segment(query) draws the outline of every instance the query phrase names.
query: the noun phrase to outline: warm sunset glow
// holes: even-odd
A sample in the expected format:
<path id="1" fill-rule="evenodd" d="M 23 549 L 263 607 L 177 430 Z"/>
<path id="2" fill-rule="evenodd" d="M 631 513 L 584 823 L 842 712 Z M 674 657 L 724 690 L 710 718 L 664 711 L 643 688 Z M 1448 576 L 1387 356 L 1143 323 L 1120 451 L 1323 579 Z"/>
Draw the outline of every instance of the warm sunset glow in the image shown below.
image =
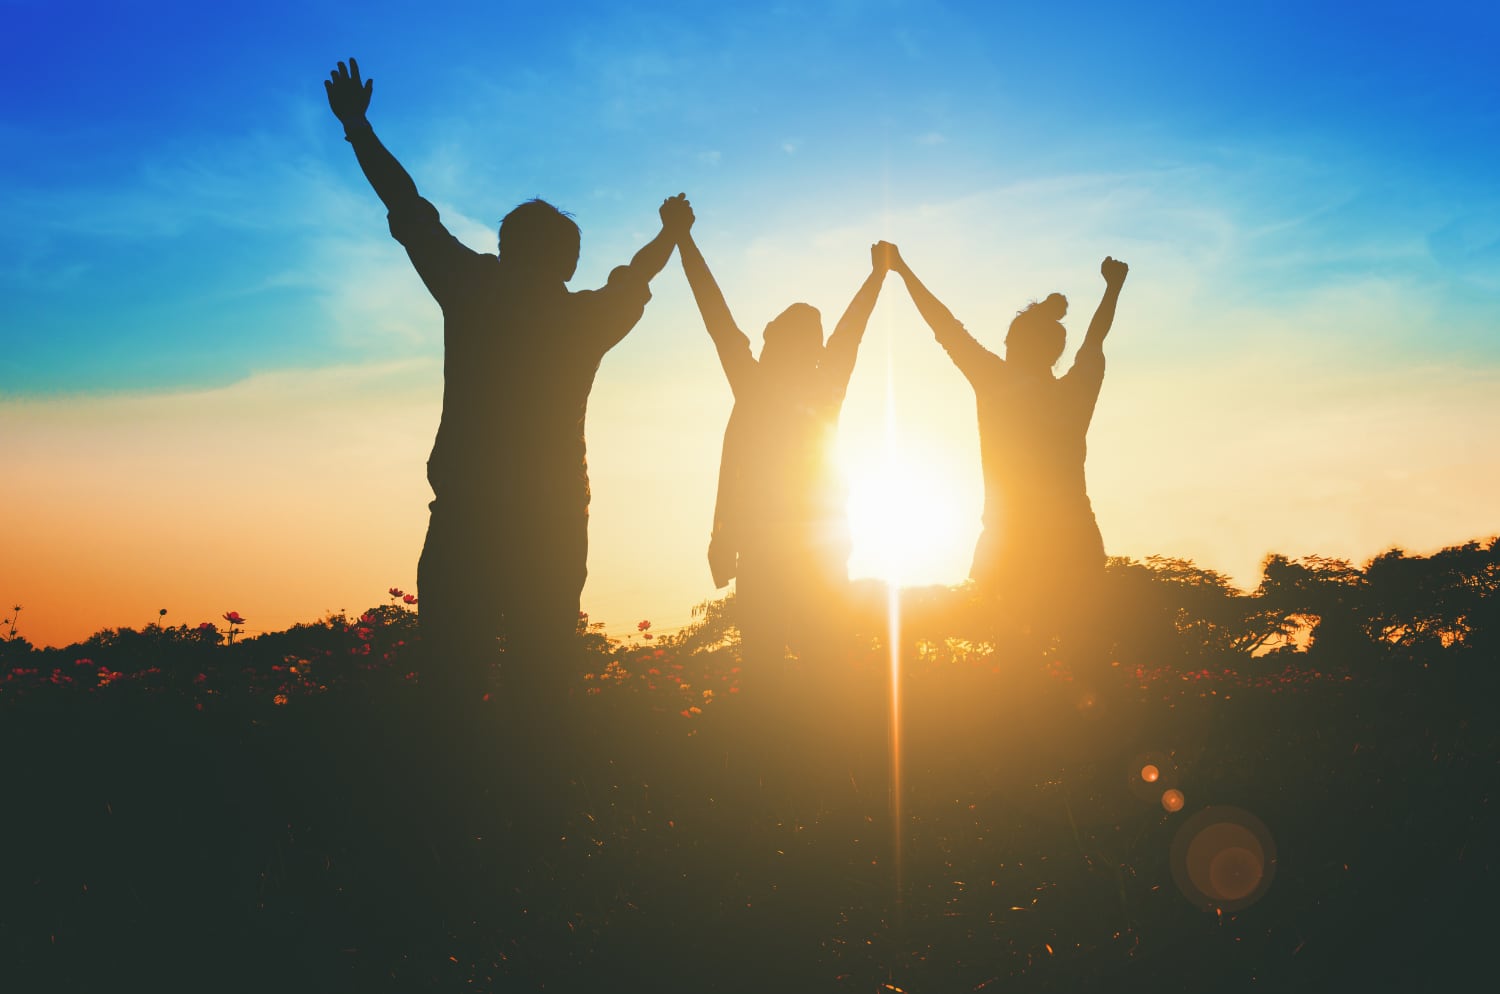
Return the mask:
<path id="1" fill-rule="evenodd" d="M 1182 810 L 1185 804 L 1185 797 L 1182 791 L 1175 789 L 1169 789 L 1163 793 L 1161 800 L 1161 804 L 1166 811 L 1174 813 Z"/>
<path id="2" fill-rule="evenodd" d="M 1176 788 L 1179 782 L 1177 765 L 1169 751 L 1157 749 L 1148 749 L 1134 755 L 1122 768 L 1123 778 L 1131 792 L 1141 802 L 1149 804 L 1163 803 L 1163 793 Z"/>
<path id="3" fill-rule="evenodd" d="M 1257 41 L 1222 50 L 1210 21 L 1193 21 L 1194 44 L 1171 43 L 1205 83 L 1162 104 L 1154 75 L 1110 74 L 1107 103 L 1027 85 L 1035 70 L 1023 60 L 954 57 L 953 38 L 984 50 L 987 38 L 1053 36 L 1060 13 L 1045 5 L 840 5 L 837 28 L 811 7 L 695 8 L 689 58 L 662 60 L 650 5 L 586 5 L 564 25 L 541 8 L 470 4 L 469 31 L 442 35 L 420 7 L 368 22 L 368 50 L 349 54 L 337 26 L 303 24 L 295 59 L 219 74 L 209 21 L 170 19 L 163 51 L 208 68 L 206 77 L 150 59 L 112 77 L 122 105 L 154 112 L 129 126 L 69 85 L 33 85 L 6 112 L 14 197 L 2 231 L 9 328 L 0 374 L 6 540 L 0 605 L 24 604 L 16 633 L 36 645 L 68 645 L 104 628 L 214 620 L 232 603 L 249 619 L 238 640 L 374 603 L 393 582 L 412 590 L 432 497 L 424 472 L 443 404 L 443 313 L 395 239 L 321 86 L 332 59 L 358 54 L 376 85 L 369 120 L 462 245 L 494 253 L 497 220 L 520 200 L 539 195 L 575 214 L 583 235 L 572 291 L 599 288 L 657 229 L 662 198 L 684 191 L 697 209 L 696 236 L 757 353 L 764 325 L 792 300 L 817 305 L 828 336 L 871 267 L 870 245 L 889 238 L 982 346 L 1001 353 L 1010 317 L 1052 289 L 1071 299 L 1060 375 L 1071 367 L 1099 297 L 1103 256 L 1128 258 L 1132 273 L 1106 346 L 1108 369 L 1087 439 L 1086 489 L 1110 555 L 1184 557 L 1254 590 L 1267 552 L 1364 560 L 1394 546 L 1421 553 L 1493 533 L 1500 461 L 1473 458 L 1500 432 L 1500 345 L 1495 336 L 1493 135 L 1465 124 L 1490 113 L 1489 91 L 1445 70 L 1484 64 L 1488 26 L 1449 31 L 1425 54 L 1372 19 L 1338 28 L 1364 31 L 1359 65 L 1438 66 L 1402 76 L 1404 112 L 1373 121 L 1336 60 L 1294 60 L 1307 79 L 1268 73 L 1252 53 L 1287 36 L 1278 14 L 1245 27 Z M 704 561 L 732 395 L 676 258 L 652 279 L 643 318 L 598 369 L 585 424 L 591 491 L 584 610 L 618 634 L 644 615 L 675 629 L 718 592 Z M 854 535 L 849 575 L 919 585 L 963 582 L 980 532 L 983 486 L 975 394 L 893 273 L 882 283 L 839 418 L 839 454 Z M 65 5 L 27 5 L 29 46 L 10 66 L 20 80 L 59 70 L 78 30 L 112 52 L 129 19 L 68 18 Z M 1151 17 L 1112 17 L 1109 30 L 1071 38 L 1085 67 L 1164 44 Z M 1327 440 L 1291 486 L 1243 457 L 1272 437 Z M 291 42 L 282 17 L 247 20 L 239 52 L 275 53 Z M 181 93 L 181 78 L 212 79 L 237 110 L 205 118 Z M 500 66 L 531 83 L 521 88 L 454 86 Z M 755 85 L 702 66 L 757 63 L 776 63 Z M 437 108 L 462 121 L 569 122 L 568 127 L 455 127 Z M 1286 130 L 1238 134 L 1231 123 L 1253 116 Z M 1419 212 L 1377 191 L 1430 192 Z M 57 145 L 62 120 L 89 151 Z M 973 95 L 1025 91 L 1014 107 Z M 1289 349 L 1303 350 L 1296 377 L 1284 368 Z M 1335 224 L 1314 206 L 1347 204 Z M 1204 301 L 1243 301 L 1217 314 Z M 99 175 L 78 163 L 118 163 Z"/>
<path id="4" fill-rule="evenodd" d="M 858 453 L 859 462 L 850 468 L 848 514 L 853 546 L 850 567 L 850 577 L 873 576 L 899 586 L 962 581 L 967 571 L 967 555 L 978 532 L 978 522 L 966 520 L 954 499 L 955 487 L 935 461 L 895 440 L 888 440 L 879 446 Z"/>
<path id="5" fill-rule="evenodd" d="M 890 696 L 890 788 L 893 850 L 892 855 L 896 886 L 899 895 L 902 887 L 902 778 L 901 733 L 902 718 L 901 705 L 901 620 L 899 587 L 892 583 L 888 589 L 887 617 L 889 626 L 887 639 L 889 660 Z"/>

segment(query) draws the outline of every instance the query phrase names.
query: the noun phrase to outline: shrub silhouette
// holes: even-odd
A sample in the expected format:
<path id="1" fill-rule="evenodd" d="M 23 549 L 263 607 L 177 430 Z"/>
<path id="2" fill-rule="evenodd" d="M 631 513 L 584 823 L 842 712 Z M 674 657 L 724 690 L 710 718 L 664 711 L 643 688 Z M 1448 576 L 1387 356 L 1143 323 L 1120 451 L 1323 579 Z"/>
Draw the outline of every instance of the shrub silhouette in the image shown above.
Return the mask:
<path id="1" fill-rule="evenodd" d="M 1389 681 L 1396 667 L 1473 664 L 1492 658 L 1500 642 L 1500 538 L 1465 542 L 1423 557 L 1392 548 L 1360 567 L 1332 557 L 1269 555 L 1255 590 L 1239 591 L 1222 574 L 1177 557 L 1112 558 L 1107 566 L 1099 617 L 1108 629 L 1112 659 L 1123 669 L 1228 667 L 1246 672 L 1270 671 L 1287 664 L 1354 670 Z M 63 648 L 37 648 L 20 635 L 0 639 L 0 695 L 33 686 L 99 689 L 96 680 L 52 678 L 52 674 L 76 676 L 82 661 L 122 677 L 109 687 L 176 688 L 201 699 L 204 691 L 296 696 L 359 681 L 420 682 L 416 614 L 409 606 L 389 602 L 352 616 L 337 614 L 281 631 L 242 637 L 229 647 L 213 624 L 108 628 Z M 900 594 L 902 654 L 935 662 L 960 662 L 980 657 L 1020 667 L 1067 661 L 1066 633 L 1010 616 L 969 584 L 908 589 Z M 629 642 L 607 634 L 604 625 L 580 615 L 576 634 L 590 669 L 600 674 L 614 661 L 627 672 L 643 673 L 642 660 L 661 652 L 718 682 L 740 661 L 735 596 L 700 603 L 683 629 Z M 845 659 L 884 654 L 889 632 L 886 588 L 874 581 L 857 583 L 845 626 Z"/>

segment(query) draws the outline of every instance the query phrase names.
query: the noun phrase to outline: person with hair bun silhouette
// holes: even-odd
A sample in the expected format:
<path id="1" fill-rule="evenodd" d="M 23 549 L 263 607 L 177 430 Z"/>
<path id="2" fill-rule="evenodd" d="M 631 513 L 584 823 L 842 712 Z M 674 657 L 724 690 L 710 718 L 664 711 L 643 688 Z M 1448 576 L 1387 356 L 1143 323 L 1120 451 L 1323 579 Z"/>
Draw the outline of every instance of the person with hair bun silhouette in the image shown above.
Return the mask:
<path id="1" fill-rule="evenodd" d="M 1100 268 L 1107 287 L 1071 368 L 1062 377 L 1052 374 L 1065 346 L 1067 299 L 1057 292 L 1019 312 L 1007 331 L 1004 359 L 983 347 L 918 279 L 894 246 L 890 246 L 891 269 L 902 277 L 921 316 L 975 391 L 985 492 L 983 523 L 970 574 L 983 593 L 1003 593 L 1027 606 L 1054 605 L 1060 595 L 1085 592 L 1102 573 L 1106 554 L 1085 485 L 1086 436 L 1106 369 L 1102 344 L 1111 326 L 1128 267 L 1124 262 L 1106 257 Z"/>

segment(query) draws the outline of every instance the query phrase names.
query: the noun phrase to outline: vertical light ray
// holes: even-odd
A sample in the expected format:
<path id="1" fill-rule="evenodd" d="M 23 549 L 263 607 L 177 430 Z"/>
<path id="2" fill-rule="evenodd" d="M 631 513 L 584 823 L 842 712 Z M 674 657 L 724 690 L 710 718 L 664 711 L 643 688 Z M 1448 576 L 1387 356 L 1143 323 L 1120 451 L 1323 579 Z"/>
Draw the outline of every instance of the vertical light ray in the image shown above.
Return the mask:
<path id="1" fill-rule="evenodd" d="M 898 542 L 885 542 L 883 572 L 887 590 L 888 638 L 890 688 L 890 801 L 892 825 L 893 865 L 897 904 L 902 898 L 902 803 L 901 748 L 901 633 L 900 589 L 901 559 Z M 893 337 L 887 328 L 885 427 L 882 477 L 887 490 L 897 485 L 898 461 L 895 457 L 897 442 L 896 426 L 895 363 Z"/>
<path id="2" fill-rule="evenodd" d="M 901 713 L 901 626 L 900 593 L 901 555 L 896 542 L 882 542 L 884 580 L 887 588 L 887 606 L 890 695 L 890 757 L 890 813 L 892 828 L 892 862 L 894 882 L 894 903 L 898 916 L 902 901 L 903 885 L 902 865 L 903 835 Z M 888 316 L 883 316 L 886 367 L 885 416 L 882 467 L 882 481 L 887 491 L 895 483 L 898 470 L 896 420 L 895 374 L 896 365 L 895 339 Z M 884 179 L 883 216 L 886 223 L 881 238 L 890 238 L 892 213 L 889 167 L 889 151 L 887 147 Z"/>

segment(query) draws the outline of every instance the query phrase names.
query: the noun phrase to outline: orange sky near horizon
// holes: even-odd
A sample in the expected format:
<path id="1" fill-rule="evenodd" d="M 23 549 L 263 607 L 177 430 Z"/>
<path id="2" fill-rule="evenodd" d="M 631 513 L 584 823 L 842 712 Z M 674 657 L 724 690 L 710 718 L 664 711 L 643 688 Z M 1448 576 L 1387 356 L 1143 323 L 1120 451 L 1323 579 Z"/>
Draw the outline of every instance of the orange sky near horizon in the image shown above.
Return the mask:
<path id="1" fill-rule="evenodd" d="M 33 644 L 70 643 L 106 627 L 211 622 L 238 610 L 251 635 L 385 602 L 388 587 L 413 588 L 430 496 L 423 474 L 441 405 L 442 322 L 329 110 L 323 79 L 353 54 L 375 84 L 369 120 L 459 241 L 493 253 L 499 217 L 537 194 L 575 214 L 584 240 L 573 290 L 598 286 L 658 230 L 657 204 L 685 190 L 697 215 L 694 234 L 736 318 L 758 347 L 765 322 L 795 300 L 814 304 L 830 329 L 868 270 L 870 243 L 888 239 L 980 342 L 996 350 L 1014 313 L 1055 290 L 1069 296 L 1067 367 L 1100 294 L 1106 254 L 1129 264 L 1088 449 L 1088 489 L 1109 554 L 1185 557 L 1253 588 L 1266 554 L 1335 556 L 1361 563 L 1395 545 L 1418 554 L 1499 533 L 1500 215 L 1492 68 L 1497 9 L 1473 3 L 1346 10 L 1339 6 L 882 3 L 664 6 L 386 5 L 363 16 L 198 5 L 146 20 L 130 5 L 16 4 L 5 113 L 0 222 L 0 609 Z M 614 631 L 681 626 L 714 591 L 705 559 L 729 391 L 676 259 L 655 279 L 644 319 L 601 365 L 586 424 L 593 490 L 586 610 Z M 908 583 L 960 582 L 979 532 L 981 481 L 973 395 L 892 277 L 876 308 L 843 411 L 839 457 L 849 482 L 855 578 L 903 560 Z M 108 89 L 79 84 L 78 66 L 108 66 Z"/>
<path id="2" fill-rule="evenodd" d="M 263 374 L 225 388 L 189 392 L 0 401 L 8 438 L 7 533 L 2 599 L 22 606 L 17 633 L 38 645 L 63 645 L 107 627 L 145 627 L 165 606 L 167 624 L 215 622 L 229 609 L 245 615 L 249 635 L 383 603 L 391 585 L 412 591 L 430 496 L 422 472 L 437 417 L 441 375 L 435 360 Z M 1476 456 L 1500 430 L 1495 375 L 1436 369 L 1330 377 L 1315 390 L 1263 355 L 1242 354 L 1222 380 L 1133 360 L 1144 331 L 1131 305 L 1150 296 L 1149 286 L 1128 286 L 1108 350 L 1111 364 L 1090 436 L 1089 489 L 1111 555 L 1181 555 L 1252 588 L 1266 553 L 1331 555 L 1361 562 L 1396 544 L 1418 554 L 1500 531 L 1491 496 L 1500 489 L 1500 467 Z M 591 556 L 583 607 L 615 632 L 648 618 L 662 631 L 688 622 L 692 606 L 714 595 L 705 560 L 721 435 L 731 400 L 686 292 L 667 272 L 639 335 L 658 359 L 638 367 L 628 345 L 604 362 L 590 407 Z M 982 497 L 972 393 L 931 340 L 893 278 L 876 310 L 845 409 L 840 445 L 856 529 L 852 576 L 880 575 L 894 534 L 918 560 L 907 581 L 960 583 L 971 555 Z M 894 465 L 886 462 L 888 396 L 896 403 Z M 916 483 L 893 496 L 881 491 L 892 470 Z M 1266 412 L 1297 409 L 1296 432 Z M 881 508 L 925 528 L 894 529 Z M 664 335 L 674 362 L 661 362 Z"/>

